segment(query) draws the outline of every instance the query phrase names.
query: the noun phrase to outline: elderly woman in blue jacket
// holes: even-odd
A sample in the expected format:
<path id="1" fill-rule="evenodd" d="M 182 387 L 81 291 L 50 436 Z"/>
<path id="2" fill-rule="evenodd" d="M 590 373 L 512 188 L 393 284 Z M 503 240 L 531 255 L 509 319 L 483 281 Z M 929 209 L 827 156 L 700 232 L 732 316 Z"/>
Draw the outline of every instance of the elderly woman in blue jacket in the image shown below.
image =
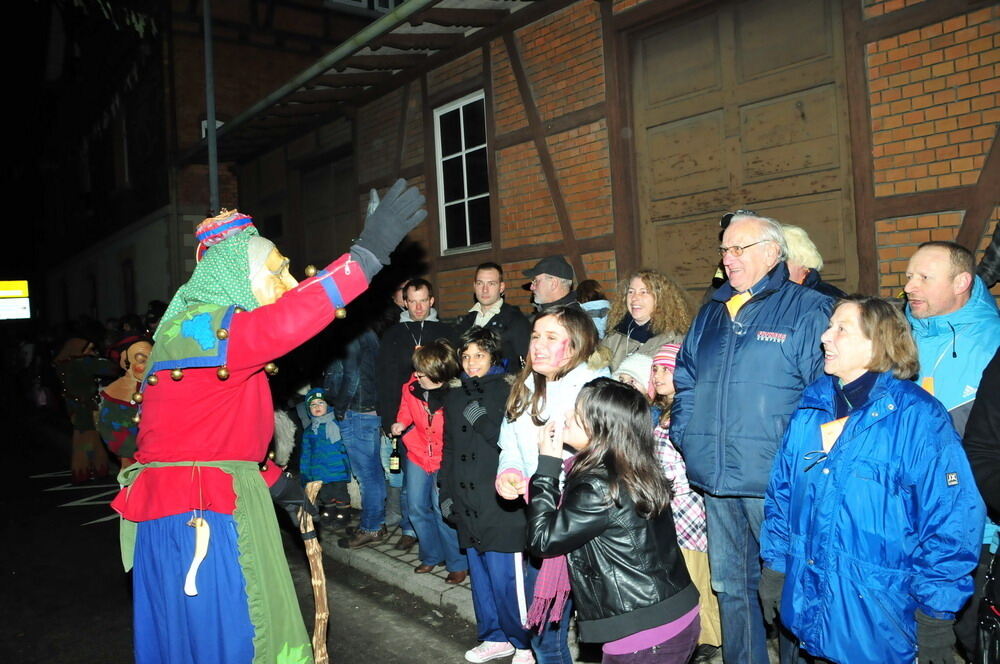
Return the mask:
<path id="1" fill-rule="evenodd" d="M 952 620 L 973 592 L 970 574 L 976 566 L 985 511 L 958 436 L 942 404 L 909 379 L 917 372 L 917 353 L 904 315 L 882 298 L 855 296 L 840 301 L 822 338 L 825 375 L 807 388 L 790 422 L 767 489 L 761 540 L 764 567 L 759 591 L 766 618 L 778 615 L 806 652 L 825 661 L 855 664 L 941 664 L 954 662 Z"/>

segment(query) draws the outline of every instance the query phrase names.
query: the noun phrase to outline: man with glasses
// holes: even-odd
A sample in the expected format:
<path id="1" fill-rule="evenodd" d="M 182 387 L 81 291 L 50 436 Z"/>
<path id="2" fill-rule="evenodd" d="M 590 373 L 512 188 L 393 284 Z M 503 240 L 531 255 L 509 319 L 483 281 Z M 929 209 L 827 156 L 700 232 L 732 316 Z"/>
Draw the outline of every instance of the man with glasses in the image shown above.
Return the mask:
<path id="1" fill-rule="evenodd" d="M 723 657 L 726 664 L 768 664 L 765 628 L 757 591 L 760 580 L 759 538 L 765 492 L 773 460 L 792 412 L 797 406 L 801 391 L 824 372 L 820 336 L 827 327 L 833 303 L 829 297 L 789 281 L 786 264 L 787 250 L 781 226 L 777 221 L 740 209 L 728 220 L 719 249 L 727 280 L 700 309 L 683 344 L 674 375 L 676 391 L 669 435 L 685 456 L 689 480 L 704 491 L 708 521 L 708 548 L 713 584 L 718 595 L 723 629 Z M 795 661 L 795 643 L 783 642 L 783 662 Z"/>

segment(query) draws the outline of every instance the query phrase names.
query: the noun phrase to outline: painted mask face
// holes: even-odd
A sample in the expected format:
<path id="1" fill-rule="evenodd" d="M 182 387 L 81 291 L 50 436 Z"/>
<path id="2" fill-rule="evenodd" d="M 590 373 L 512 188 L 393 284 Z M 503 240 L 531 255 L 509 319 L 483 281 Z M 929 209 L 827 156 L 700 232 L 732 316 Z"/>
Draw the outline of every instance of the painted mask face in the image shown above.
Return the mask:
<path id="1" fill-rule="evenodd" d="M 281 254 L 277 249 L 273 249 L 266 259 L 263 269 L 259 270 L 251 279 L 251 290 L 258 301 L 262 306 L 274 303 L 288 291 L 299 284 L 291 275 L 289 269 L 290 264 L 288 259 Z"/>
<path id="2" fill-rule="evenodd" d="M 533 370 L 551 380 L 565 367 L 570 363 L 573 357 L 569 335 L 565 328 L 556 317 L 550 315 L 537 319 L 533 328 L 528 351 L 532 361 Z"/>
<path id="3" fill-rule="evenodd" d="M 136 381 L 141 381 L 146 368 L 147 363 L 152 350 L 152 345 L 144 340 L 130 345 L 122 356 L 120 360 L 122 368 L 128 371 Z"/>

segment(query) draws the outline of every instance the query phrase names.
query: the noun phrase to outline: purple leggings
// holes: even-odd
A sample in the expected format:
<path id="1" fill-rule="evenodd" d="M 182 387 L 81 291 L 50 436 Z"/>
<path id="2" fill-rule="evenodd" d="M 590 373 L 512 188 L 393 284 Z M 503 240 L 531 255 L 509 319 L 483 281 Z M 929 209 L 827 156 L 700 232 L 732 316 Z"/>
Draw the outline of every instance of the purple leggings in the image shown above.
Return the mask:
<path id="1" fill-rule="evenodd" d="M 603 653 L 601 664 L 686 664 L 695 650 L 700 632 L 700 617 L 696 617 L 691 623 L 675 636 L 660 644 L 633 653 L 623 654 L 615 654 Z"/>

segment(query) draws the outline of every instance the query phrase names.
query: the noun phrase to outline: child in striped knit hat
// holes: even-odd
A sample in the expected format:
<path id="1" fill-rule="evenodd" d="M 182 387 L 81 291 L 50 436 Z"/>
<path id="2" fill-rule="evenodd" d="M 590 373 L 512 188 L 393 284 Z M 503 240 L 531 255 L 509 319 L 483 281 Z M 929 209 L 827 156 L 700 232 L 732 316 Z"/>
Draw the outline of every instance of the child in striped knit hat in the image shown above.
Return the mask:
<path id="1" fill-rule="evenodd" d="M 692 663 L 709 662 L 721 643 L 721 627 L 717 600 L 712 593 L 707 552 L 707 537 L 706 516 L 703 497 L 688 484 L 684 460 L 669 438 L 670 412 L 674 396 L 673 374 L 680 345 L 668 343 L 661 346 L 653 358 L 650 382 L 655 395 L 653 401 L 654 419 L 658 422 L 654 429 L 658 458 L 665 475 L 672 482 L 673 496 L 671 503 L 678 543 L 692 579 L 700 593 L 701 636 Z"/>

